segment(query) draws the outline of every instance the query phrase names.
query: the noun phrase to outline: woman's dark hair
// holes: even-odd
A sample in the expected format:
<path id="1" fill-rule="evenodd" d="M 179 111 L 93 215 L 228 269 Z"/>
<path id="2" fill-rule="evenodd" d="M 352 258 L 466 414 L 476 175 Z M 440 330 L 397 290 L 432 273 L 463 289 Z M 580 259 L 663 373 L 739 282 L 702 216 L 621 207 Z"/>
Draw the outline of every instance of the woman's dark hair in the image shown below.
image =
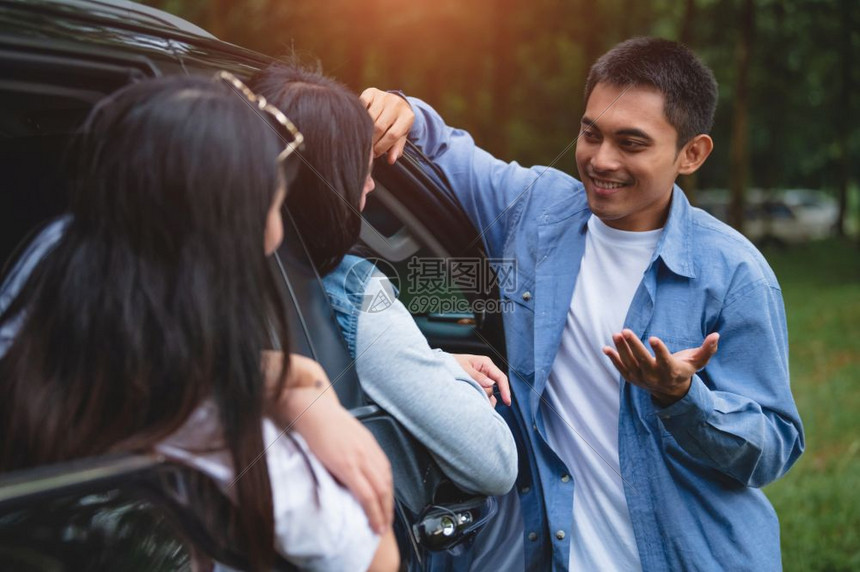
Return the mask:
<path id="1" fill-rule="evenodd" d="M 317 69 L 312 69 L 296 64 L 274 64 L 253 78 L 251 87 L 286 114 L 306 136 L 298 174 L 287 199 L 289 211 L 317 269 L 323 275 L 334 269 L 358 239 L 361 225 L 360 206 L 362 192 L 369 168 L 373 129 L 372 121 L 358 97 L 338 82 L 325 76 Z"/>
<path id="2" fill-rule="evenodd" d="M 598 59 L 591 68 L 586 81 L 585 94 L 586 103 L 597 84 L 604 83 L 621 88 L 632 86 L 652 86 L 664 95 L 664 113 L 669 123 L 676 129 L 678 136 L 677 146 L 679 150 L 696 135 L 710 133 L 717 104 L 718 86 L 713 73 L 690 49 L 679 43 L 659 38 L 647 37 L 636 37 L 620 43 Z"/>
<path id="3" fill-rule="evenodd" d="M 273 559 L 274 533 L 271 488 L 263 452 L 262 422 L 265 387 L 260 364 L 260 350 L 270 346 L 273 328 L 286 346 L 287 325 L 263 245 L 265 222 L 278 186 L 285 183 L 283 168 L 275 161 L 284 144 L 242 95 L 222 81 L 174 77 L 131 84 L 95 107 L 76 141 L 71 220 L 60 242 L 36 267 L 16 300 L 0 317 L 0 325 L 22 318 L 16 338 L 0 361 L 0 382 L 2 386 L 0 472 L 110 452 L 148 450 L 180 427 L 204 400 L 213 399 L 217 409 L 225 447 L 239 478 L 234 486 L 239 508 L 235 526 L 255 568 Z"/>

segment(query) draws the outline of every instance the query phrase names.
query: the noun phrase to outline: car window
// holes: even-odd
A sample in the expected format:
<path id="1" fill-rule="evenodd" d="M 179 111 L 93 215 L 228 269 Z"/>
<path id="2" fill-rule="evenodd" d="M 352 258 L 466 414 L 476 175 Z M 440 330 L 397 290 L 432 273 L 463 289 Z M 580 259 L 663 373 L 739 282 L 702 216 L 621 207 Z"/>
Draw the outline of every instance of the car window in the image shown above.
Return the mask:
<path id="1" fill-rule="evenodd" d="M 0 50 L 0 134 L 0 170 L 4 177 L 4 189 L 0 196 L 0 269 L 27 236 L 43 222 L 61 213 L 67 207 L 69 187 L 65 168 L 66 154 L 73 134 L 83 121 L 93 105 L 104 96 L 131 81 L 142 78 L 153 71 L 149 65 L 142 65 L 137 59 L 126 66 L 116 61 L 108 65 L 101 56 L 90 60 L 62 54 L 47 56 L 35 49 L 31 52 Z"/>
<path id="2" fill-rule="evenodd" d="M 766 216 L 772 219 L 791 219 L 795 217 L 792 211 L 786 204 L 779 202 L 769 202 L 762 205 Z"/>
<path id="3" fill-rule="evenodd" d="M 472 285 L 471 272 L 481 265 L 481 259 L 456 259 L 449 256 L 442 246 L 431 237 L 423 236 L 415 227 L 422 227 L 382 183 L 377 182 L 376 190 L 368 196 L 363 218 L 362 240 L 372 251 L 377 267 L 386 274 L 398 290 L 398 298 L 412 314 L 418 316 L 460 314 L 463 320 L 473 318 L 466 292 Z"/>

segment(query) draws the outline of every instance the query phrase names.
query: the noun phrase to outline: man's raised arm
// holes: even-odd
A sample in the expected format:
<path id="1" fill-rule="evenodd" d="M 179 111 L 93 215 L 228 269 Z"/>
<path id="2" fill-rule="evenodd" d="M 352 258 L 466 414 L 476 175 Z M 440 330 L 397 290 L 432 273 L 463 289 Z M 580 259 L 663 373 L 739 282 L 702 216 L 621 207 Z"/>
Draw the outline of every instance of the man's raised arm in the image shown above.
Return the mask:
<path id="1" fill-rule="evenodd" d="M 536 180 L 541 176 L 557 180 L 558 186 L 574 186 L 579 184 L 566 174 L 548 167 L 524 168 L 515 162 L 507 163 L 496 158 L 476 145 L 469 132 L 448 126 L 433 108 L 419 99 L 369 88 L 360 95 L 375 123 L 374 154 L 378 156 L 386 155 L 388 162 L 392 163 L 401 156 L 407 138 L 419 147 L 445 174 L 462 206 L 487 245 L 491 256 L 499 256 L 508 230 L 517 220 Z"/>

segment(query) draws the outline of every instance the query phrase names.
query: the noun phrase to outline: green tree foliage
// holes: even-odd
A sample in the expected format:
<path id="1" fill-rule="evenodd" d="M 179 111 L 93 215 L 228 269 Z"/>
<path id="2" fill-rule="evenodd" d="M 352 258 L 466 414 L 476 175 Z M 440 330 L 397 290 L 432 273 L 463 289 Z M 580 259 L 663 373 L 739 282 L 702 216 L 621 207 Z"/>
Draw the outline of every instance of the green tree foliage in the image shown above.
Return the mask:
<path id="1" fill-rule="evenodd" d="M 148 0 L 150 4 L 181 16 L 215 32 L 221 38 L 277 57 L 294 53 L 322 63 L 325 70 L 358 91 L 367 86 L 402 90 L 425 99 L 438 108 L 450 123 L 470 130 L 481 145 L 497 155 L 527 164 L 552 164 L 574 173 L 573 147 L 583 106 L 582 91 L 588 67 L 599 55 L 619 41 L 635 35 L 654 35 L 687 41 L 713 68 L 720 84 L 720 103 L 714 131 L 716 150 L 695 181 L 684 181 L 687 187 L 729 188 L 732 174 L 731 147 L 739 135 L 731 133 L 740 79 L 737 57 L 746 0 L 601 0 L 537 0 L 527 3 L 510 0 L 412 0 L 210 0 Z M 849 87 L 860 85 L 855 55 L 860 43 L 860 3 L 855 0 L 754 0 L 754 31 L 747 67 L 746 126 L 747 148 L 739 162 L 749 169 L 743 186 L 769 188 L 805 187 L 837 190 L 860 176 L 860 144 L 858 101 Z"/>

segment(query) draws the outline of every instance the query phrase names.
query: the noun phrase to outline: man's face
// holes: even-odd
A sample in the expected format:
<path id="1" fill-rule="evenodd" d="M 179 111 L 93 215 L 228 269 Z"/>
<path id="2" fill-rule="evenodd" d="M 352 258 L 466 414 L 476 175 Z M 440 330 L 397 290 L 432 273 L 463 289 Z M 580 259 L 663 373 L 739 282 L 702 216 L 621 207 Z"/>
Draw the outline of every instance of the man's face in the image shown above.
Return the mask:
<path id="1" fill-rule="evenodd" d="M 609 226 L 626 231 L 643 231 L 661 228 L 665 223 L 671 198 L 671 192 L 684 154 L 677 151 L 677 132 L 664 115 L 664 96 L 652 87 L 634 87 L 627 89 L 601 83 L 595 86 L 587 102 L 576 150 L 577 166 L 584 185 L 591 211 Z"/>

